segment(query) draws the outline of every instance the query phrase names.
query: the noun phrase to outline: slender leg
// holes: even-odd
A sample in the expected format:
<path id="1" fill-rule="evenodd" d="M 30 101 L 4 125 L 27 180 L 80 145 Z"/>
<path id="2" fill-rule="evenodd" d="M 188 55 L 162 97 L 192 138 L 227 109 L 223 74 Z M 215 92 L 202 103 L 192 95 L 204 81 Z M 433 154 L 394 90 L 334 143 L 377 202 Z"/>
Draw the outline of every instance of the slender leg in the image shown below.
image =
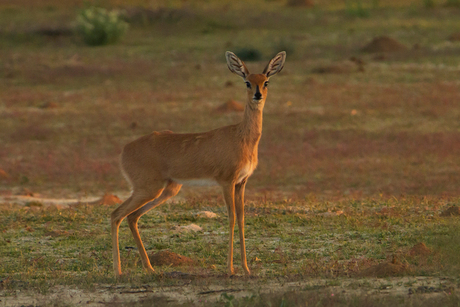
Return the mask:
<path id="1" fill-rule="evenodd" d="M 119 245 L 118 234 L 119 226 L 122 220 L 122 218 L 118 218 L 118 214 L 117 211 L 118 209 L 126 206 L 131 202 L 132 198 L 132 196 L 131 196 L 120 205 L 116 210 L 112 212 L 111 217 L 111 225 L 112 243 L 113 265 L 114 272 L 117 277 L 121 275 L 120 255 L 119 250 Z"/>
<path id="2" fill-rule="evenodd" d="M 121 271 L 119 245 L 118 234 L 119 226 L 124 218 L 141 207 L 145 204 L 151 200 L 156 198 L 160 195 L 163 190 L 164 183 L 159 183 L 156 188 L 148 192 L 143 191 L 135 190 L 131 196 L 116 209 L 112 212 L 111 217 L 112 248 L 113 256 L 113 264 L 114 272 L 116 276 L 121 276 Z"/>
<path id="3" fill-rule="evenodd" d="M 222 186 L 223 190 L 224 197 L 227 207 L 229 222 L 229 246 L 228 259 L 227 263 L 229 276 L 234 274 L 233 261 L 233 241 L 234 237 L 235 215 L 235 210 L 234 195 L 235 187 L 233 183 L 229 185 Z"/>
<path id="4" fill-rule="evenodd" d="M 240 242 L 241 263 L 246 274 L 250 276 L 250 271 L 248 268 L 246 256 L 245 240 L 244 231 L 244 198 L 245 186 L 247 181 L 247 177 L 240 183 L 235 186 L 235 206 L 238 223 Z"/>
<path id="5" fill-rule="evenodd" d="M 170 181 L 163 191 L 159 197 L 148 203 L 137 210 L 133 212 L 127 217 L 128 223 L 139 252 L 143 266 L 148 272 L 154 272 L 144 246 L 140 237 L 138 229 L 138 221 L 141 216 L 146 213 L 150 210 L 160 205 L 170 198 L 176 195 L 180 190 L 182 185 L 174 182 Z"/>

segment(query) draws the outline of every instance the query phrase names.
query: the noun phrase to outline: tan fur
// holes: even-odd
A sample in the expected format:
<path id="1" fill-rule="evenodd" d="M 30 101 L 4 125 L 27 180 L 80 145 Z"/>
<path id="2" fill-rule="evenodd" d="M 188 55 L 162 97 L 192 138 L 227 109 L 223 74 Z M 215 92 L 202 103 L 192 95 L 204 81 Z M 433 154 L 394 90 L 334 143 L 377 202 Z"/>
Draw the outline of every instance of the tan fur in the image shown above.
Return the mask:
<path id="1" fill-rule="evenodd" d="M 244 191 L 247 180 L 258 164 L 258 146 L 262 131 L 262 111 L 267 95 L 266 81 L 268 77 L 281 71 L 284 64 L 285 53 L 281 52 L 270 61 L 262 74 L 250 74 L 243 62 L 230 52 L 226 52 L 227 63 L 231 71 L 244 78 L 245 82 L 250 82 L 251 88 L 247 90 L 248 100 L 242 122 L 202 133 L 178 134 L 167 131 L 157 132 L 141 137 L 125 146 L 121 155 L 121 164 L 124 175 L 133 187 L 133 194 L 113 212 L 111 218 L 113 253 L 113 264 L 115 275 L 121 275 L 121 271 L 118 238 L 118 230 L 121 222 L 126 216 L 139 251 L 144 268 L 150 272 L 154 271 L 150 263 L 138 231 L 137 222 L 140 216 L 178 193 L 181 187 L 180 181 L 207 179 L 215 181 L 222 187 L 228 211 L 230 226 L 228 268 L 229 274 L 233 274 L 233 236 L 236 214 L 239 229 L 242 265 L 246 273 L 251 274 L 247 266 L 244 236 Z M 260 99 L 254 99 L 257 87 L 261 95 Z"/>

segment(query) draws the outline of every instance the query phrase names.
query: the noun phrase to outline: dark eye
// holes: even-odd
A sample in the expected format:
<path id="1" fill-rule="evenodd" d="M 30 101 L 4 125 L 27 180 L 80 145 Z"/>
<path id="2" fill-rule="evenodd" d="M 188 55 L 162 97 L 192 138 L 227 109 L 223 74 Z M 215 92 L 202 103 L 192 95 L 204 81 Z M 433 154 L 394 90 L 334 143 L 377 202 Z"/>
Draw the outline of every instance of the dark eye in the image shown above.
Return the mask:
<path id="1" fill-rule="evenodd" d="M 264 83 L 264 87 L 268 87 L 269 81 L 265 81 Z"/>
<path id="2" fill-rule="evenodd" d="M 248 89 L 251 89 L 251 85 L 250 82 L 247 81 L 245 82 Z"/>

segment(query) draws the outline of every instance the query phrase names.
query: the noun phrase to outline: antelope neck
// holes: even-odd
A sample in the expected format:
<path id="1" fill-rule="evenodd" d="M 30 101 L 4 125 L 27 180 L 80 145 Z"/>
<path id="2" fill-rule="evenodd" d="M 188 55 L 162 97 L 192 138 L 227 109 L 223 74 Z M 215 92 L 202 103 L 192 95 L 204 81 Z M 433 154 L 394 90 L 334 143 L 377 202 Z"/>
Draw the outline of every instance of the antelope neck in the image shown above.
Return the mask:
<path id="1" fill-rule="evenodd" d="M 248 103 L 245 108 L 243 120 L 240 124 L 241 132 L 243 134 L 244 138 L 251 142 L 251 141 L 257 143 L 261 136 L 262 132 L 262 128 L 263 110 L 261 109 L 252 109 Z"/>

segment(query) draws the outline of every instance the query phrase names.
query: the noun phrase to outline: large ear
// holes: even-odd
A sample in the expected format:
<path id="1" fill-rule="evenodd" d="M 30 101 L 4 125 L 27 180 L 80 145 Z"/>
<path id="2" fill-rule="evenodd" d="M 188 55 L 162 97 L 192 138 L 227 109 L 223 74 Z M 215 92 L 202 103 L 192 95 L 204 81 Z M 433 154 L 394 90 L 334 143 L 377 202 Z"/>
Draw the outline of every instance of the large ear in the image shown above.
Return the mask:
<path id="1" fill-rule="evenodd" d="M 227 50 L 226 54 L 227 64 L 230 71 L 238 75 L 243 78 L 246 78 L 249 74 L 249 72 L 245 65 L 243 61 L 242 61 L 233 53 Z"/>
<path id="2" fill-rule="evenodd" d="M 286 57 L 286 53 L 287 52 L 283 51 L 277 54 L 273 59 L 271 59 L 265 68 L 263 72 L 266 76 L 268 78 L 278 73 L 283 69 Z"/>

